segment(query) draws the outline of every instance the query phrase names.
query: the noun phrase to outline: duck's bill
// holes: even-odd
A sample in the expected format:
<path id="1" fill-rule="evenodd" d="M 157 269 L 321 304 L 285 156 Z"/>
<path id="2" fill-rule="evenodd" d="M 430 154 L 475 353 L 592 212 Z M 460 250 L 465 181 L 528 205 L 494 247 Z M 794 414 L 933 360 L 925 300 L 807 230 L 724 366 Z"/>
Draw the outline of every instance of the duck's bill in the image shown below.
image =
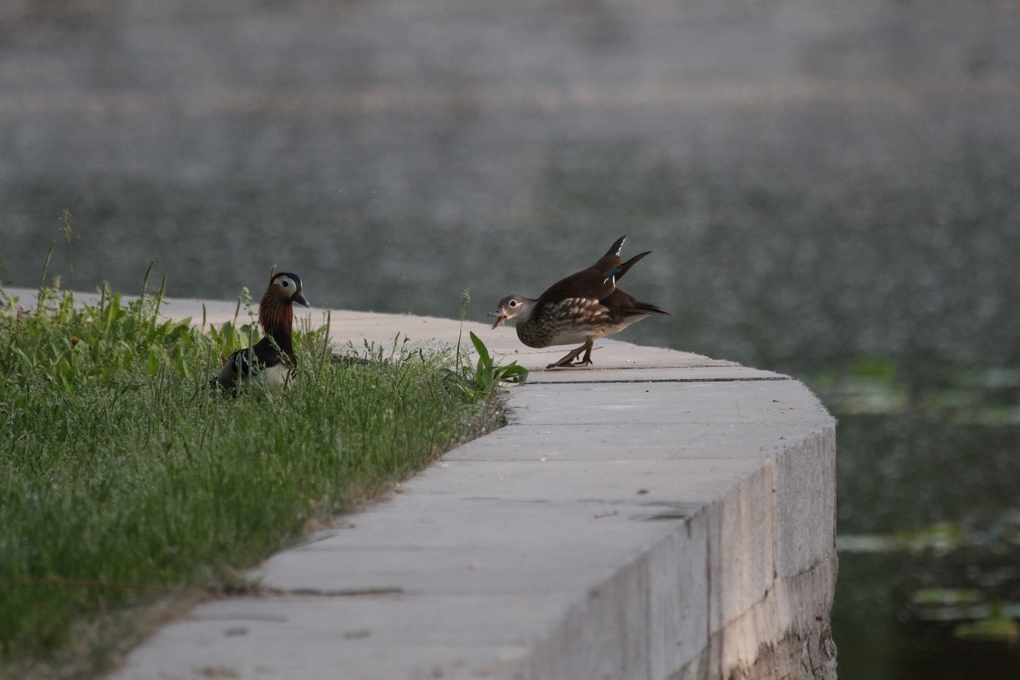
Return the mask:
<path id="1" fill-rule="evenodd" d="M 292 301 L 301 304 L 306 307 L 310 307 L 310 304 L 304 296 L 302 291 L 298 291 L 293 295 Z"/>
<path id="2" fill-rule="evenodd" d="M 501 311 L 497 310 L 498 311 L 489 312 L 488 316 L 492 317 L 496 317 L 496 321 L 492 324 L 492 330 L 504 324 L 507 318 Z"/>

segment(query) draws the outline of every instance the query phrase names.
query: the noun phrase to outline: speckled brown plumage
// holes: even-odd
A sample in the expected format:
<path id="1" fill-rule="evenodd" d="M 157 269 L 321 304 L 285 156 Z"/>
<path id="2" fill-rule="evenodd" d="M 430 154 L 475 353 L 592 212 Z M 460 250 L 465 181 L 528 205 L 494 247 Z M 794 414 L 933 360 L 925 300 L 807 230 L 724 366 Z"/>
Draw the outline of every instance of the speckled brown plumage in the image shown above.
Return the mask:
<path id="1" fill-rule="evenodd" d="M 595 339 L 622 331 L 626 327 L 650 315 L 667 315 L 666 311 L 652 304 L 639 301 L 616 287 L 616 282 L 638 261 L 651 252 L 642 252 L 621 265 L 619 254 L 626 237 L 617 240 L 606 254 L 593 265 L 554 284 L 536 300 L 515 294 L 504 298 L 490 315 L 497 317 L 494 328 L 511 319 L 515 321 L 518 338 L 527 346 L 537 348 L 580 342 L 584 344 L 548 367 L 582 366 L 591 364 L 591 351 Z M 576 364 L 572 363 L 583 350 L 585 356 Z"/>

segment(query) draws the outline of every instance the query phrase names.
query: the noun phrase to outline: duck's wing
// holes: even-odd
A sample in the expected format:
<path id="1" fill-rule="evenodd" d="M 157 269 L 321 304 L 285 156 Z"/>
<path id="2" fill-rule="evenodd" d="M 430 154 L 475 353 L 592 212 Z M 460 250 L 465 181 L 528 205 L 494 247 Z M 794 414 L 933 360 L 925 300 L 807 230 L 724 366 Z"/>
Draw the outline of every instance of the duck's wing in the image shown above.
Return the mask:
<path id="1" fill-rule="evenodd" d="M 615 289 L 616 280 L 642 256 L 634 258 L 624 265 L 620 265 L 620 253 L 627 236 L 621 236 L 596 263 L 553 284 L 539 298 L 536 307 L 540 308 L 548 304 L 555 304 L 564 300 L 573 299 L 597 302 L 609 296 Z"/>
<path id="2" fill-rule="evenodd" d="M 268 377 L 273 378 L 270 382 L 277 382 L 276 377 L 284 377 L 290 374 L 293 362 L 278 347 L 269 336 L 265 336 L 252 347 L 235 351 L 225 362 L 215 380 L 222 387 L 230 389 L 236 387 L 238 383 Z"/>
<path id="3" fill-rule="evenodd" d="M 616 323 L 634 316 L 664 315 L 671 315 L 667 311 L 653 304 L 638 300 L 617 287 L 611 295 L 600 302 L 608 309 L 609 317 Z"/>
<path id="4" fill-rule="evenodd" d="M 226 359 L 213 382 L 225 389 L 232 389 L 250 377 L 252 372 L 252 359 L 250 347 L 242 350 L 237 350 Z"/>

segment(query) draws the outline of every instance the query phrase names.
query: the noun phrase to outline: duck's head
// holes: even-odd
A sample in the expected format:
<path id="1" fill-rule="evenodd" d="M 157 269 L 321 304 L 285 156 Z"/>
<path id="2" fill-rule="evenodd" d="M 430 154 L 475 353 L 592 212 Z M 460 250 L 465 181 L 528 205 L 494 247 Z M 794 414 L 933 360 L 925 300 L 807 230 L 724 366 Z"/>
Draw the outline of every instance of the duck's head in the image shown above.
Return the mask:
<path id="1" fill-rule="evenodd" d="M 259 305 L 259 322 L 265 332 L 274 336 L 289 335 L 293 321 L 293 302 L 309 307 L 309 303 L 303 294 L 301 279 L 297 275 L 287 272 L 276 273 L 272 278 Z"/>
<path id="2" fill-rule="evenodd" d="M 281 272 L 274 275 L 271 280 L 264 297 L 277 302 L 290 303 L 297 303 L 309 308 L 309 303 L 303 294 L 303 291 L 301 279 L 295 274 L 287 272 Z"/>
<path id="3" fill-rule="evenodd" d="M 526 319 L 529 315 L 534 305 L 535 301 L 520 295 L 515 294 L 503 298 L 499 302 L 496 310 L 488 313 L 488 316 L 497 318 L 492 327 L 494 329 L 502 325 L 507 321 L 515 318 L 522 319 Z"/>

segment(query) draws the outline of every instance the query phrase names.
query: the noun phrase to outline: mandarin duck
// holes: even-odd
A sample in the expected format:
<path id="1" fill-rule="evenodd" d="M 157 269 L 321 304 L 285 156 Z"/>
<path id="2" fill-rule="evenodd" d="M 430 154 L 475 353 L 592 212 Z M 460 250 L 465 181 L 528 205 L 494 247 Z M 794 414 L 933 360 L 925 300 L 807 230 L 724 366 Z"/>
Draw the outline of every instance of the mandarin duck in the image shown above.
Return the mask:
<path id="1" fill-rule="evenodd" d="M 215 380 L 222 388 L 233 389 L 248 381 L 260 381 L 275 387 L 285 387 L 292 377 L 296 364 L 292 343 L 293 303 L 299 303 L 308 308 L 309 304 L 304 296 L 300 278 L 292 273 L 283 272 L 273 275 L 259 306 L 259 323 L 265 336 L 252 347 L 236 351 L 225 361 Z"/>
<path id="2" fill-rule="evenodd" d="M 497 309 L 488 315 L 496 318 L 493 330 L 510 320 L 516 321 L 516 335 L 527 347 L 538 348 L 580 342 L 585 343 L 546 368 L 587 366 L 591 364 L 591 354 L 595 340 L 604 336 L 618 333 L 630 325 L 651 315 L 669 315 L 666 311 L 652 304 L 639 301 L 616 287 L 616 282 L 637 262 L 652 251 L 642 252 L 621 265 L 620 254 L 626 235 L 616 241 L 605 255 L 593 265 L 554 284 L 536 300 L 515 294 L 508 296 L 499 301 Z M 573 363 L 583 350 L 584 355 L 579 362 Z"/>

